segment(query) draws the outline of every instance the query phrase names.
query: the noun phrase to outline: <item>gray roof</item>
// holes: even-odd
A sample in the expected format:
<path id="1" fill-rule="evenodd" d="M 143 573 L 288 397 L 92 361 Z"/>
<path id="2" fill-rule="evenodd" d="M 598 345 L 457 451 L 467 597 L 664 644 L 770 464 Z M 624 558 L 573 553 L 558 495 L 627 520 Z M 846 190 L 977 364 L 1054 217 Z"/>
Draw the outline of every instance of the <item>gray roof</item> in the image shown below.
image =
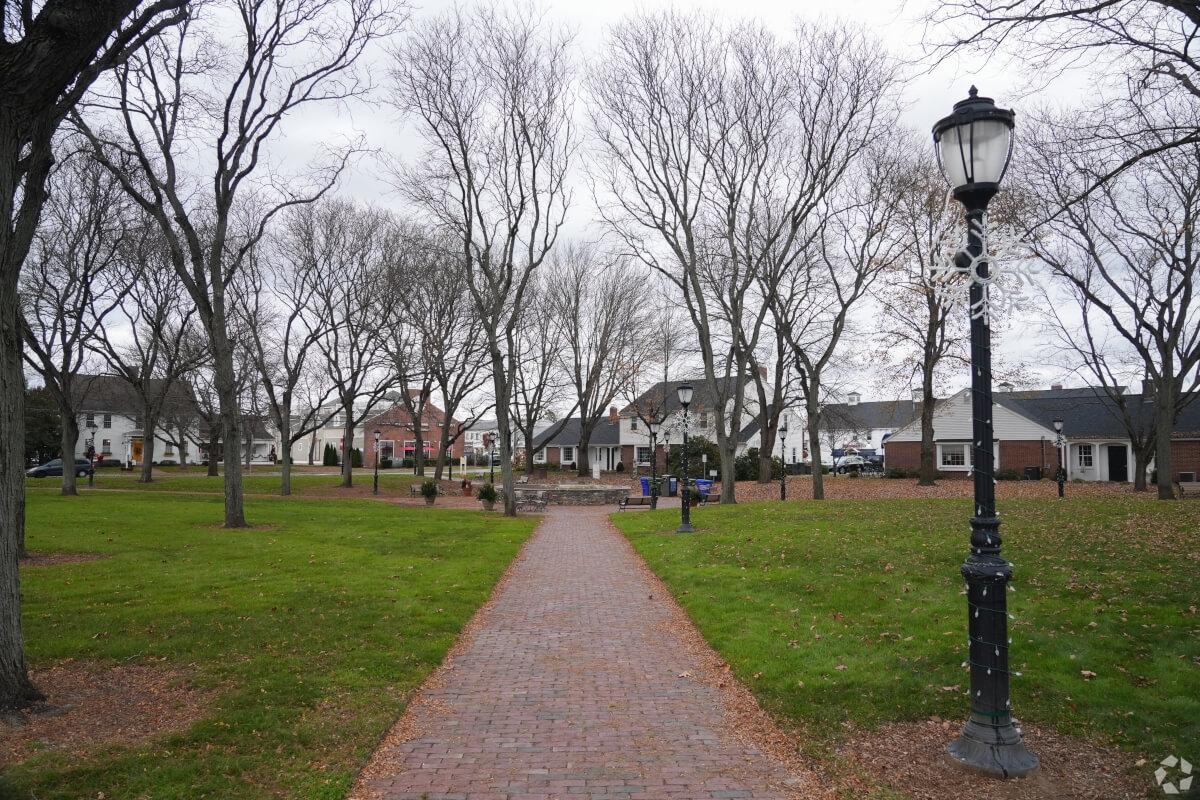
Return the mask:
<path id="1" fill-rule="evenodd" d="M 1054 419 L 1062 419 L 1064 423 L 1064 435 L 1068 438 L 1102 437 L 1109 438 L 1128 438 L 1120 407 L 1104 390 L 1092 387 L 1053 390 L 998 392 L 993 395 L 996 402 L 1052 430 Z M 1153 397 L 1139 394 L 1122 395 L 1134 425 L 1146 431 L 1153 422 L 1154 406 Z M 1175 435 L 1200 432 L 1200 404 L 1191 401 L 1180 413 L 1175 426 Z"/>
<path id="2" fill-rule="evenodd" d="M 142 413 L 142 403 L 138 394 L 127 380 L 117 375 L 77 375 L 74 384 L 76 407 L 85 412 L 104 412 L 117 413 L 133 417 Z M 177 380 L 169 387 L 164 405 L 164 413 L 184 417 L 199 416 L 191 385 L 182 380 Z M 148 382 L 151 391 L 158 391 L 163 381 L 151 378 Z"/>
<path id="3" fill-rule="evenodd" d="M 580 439 L 580 421 L 578 417 L 573 417 L 564 421 L 560 429 L 557 423 L 534 438 L 534 449 L 540 449 L 544 446 L 578 446 Z M 600 420 L 593 430 L 589 441 L 589 445 L 602 446 L 614 446 L 619 444 L 619 424 L 605 417 Z"/>
<path id="4" fill-rule="evenodd" d="M 852 405 L 843 403 L 827 405 L 821 412 L 821 426 L 823 430 L 864 432 L 875 429 L 897 429 L 913 420 L 918 414 L 919 406 L 910 399 L 860 402 Z"/>
<path id="5" fill-rule="evenodd" d="M 703 410 L 712 410 L 720 407 L 705 378 L 701 377 L 670 381 L 659 381 L 619 412 L 623 416 L 634 416 L 640 411 L 644 414 L 653 412 L 668 415 L 682 409 L 678 399 L 678 387 L 687 384 L 693 385 L 693 397 L 690 409 L 694 411 Z M 726 386 L 732 385 L 733 378 L 725 380 Z M 753 379 L 748 377 L 747 386 Z"/>

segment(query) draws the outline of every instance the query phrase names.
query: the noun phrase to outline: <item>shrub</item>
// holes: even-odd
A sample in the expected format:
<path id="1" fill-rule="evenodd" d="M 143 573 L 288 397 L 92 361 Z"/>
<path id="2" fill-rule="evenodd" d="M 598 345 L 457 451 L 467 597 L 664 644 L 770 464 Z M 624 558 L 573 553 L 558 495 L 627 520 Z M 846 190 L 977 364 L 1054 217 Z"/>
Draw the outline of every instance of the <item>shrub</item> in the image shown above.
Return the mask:
<path id="1" fill-rule="evenodd" d="M 414 465 L 414 461 L 411 457 L 406 457 L 402 459 L 401 464 L 402 468 L 412 469 Z"/>
<path id="2" fill-rule="evenodd" d="M 720 470 L 721 466 L 720 452 L 715 442 L 700 436 L 689 437 L 687 452 L 689 474 L 696 477 L 703 469 L 712 470 Z M 682 462 L 683 448 L 681 444 L 675 443 L 671 448 L 668 460 L 668 474 L 682 475 Z M 707 467 L 703 466 L 702 454 L 708 454 Z"/>
<path id="3" fill-rule="evenodd" d="M 363 458 L 361 449 L 357 448 L 352 448 L 350 452 L 351 466 L 355 468 L 361 468 L 363 465 Z"/>
<path id="4" fill-rule="evenodd" d="M 486 483 L 481 485 L 477 492 L 477 499 L 484 502 L 496 502 L 499 496 L 499 494 L 492 483 Z"/>
<path id="5" fill-rule="evenodd" d="M 995 476 L 997 480 L 1005 480 L 1007 481 L 1020 480 L 1022 475 L 1015 469 L 1004 469 L 996 472 Z"/>
<path id="6" fill-rule="evenodd" d="M 384 457 L 380 459 L 379 466 L 383 469 L 391 469 L 393 465 L 393 459 Z"/>
<path id="7" fill-rule="evenodd" d="M 323 453 L 323 466 L 339 466 L 339 461 L 338 454 L 336 448 L 330 443 L 326 443 Z"/>
<path id="8" fill-rule="evenodd" d="M 735 480 L 743 481 L 750 480 L 758 480 L 760 476 L 760 448 L 748 448 L 746 452 L 735 460 Z M 771 460 L 772 466 L 770 479 L 777 479 L 783 471 L 783 462 L 778 458 L 774 456 Z"/>
<path id="9" fill-rule="evenodd" d="M 856 469 L 848 472 L 846 476 L 851 479 L 857 479 L 861 477 L 861 471 Z"/>
<path id="10" fill-rule="evenodd" d="M 427 499 L 436 497 L 439 492 L 438 483 L 431 479 L 423 482 L 420 489 L 421 495 Z"/>
<path id="11" fill-rule="evenodd" d="M 887 478 L 898 479 L 903 479 L 917 477 L 916 471 L 910 470 L 900 467 L 893 467 L 887 469 L 885 474 Z"/>

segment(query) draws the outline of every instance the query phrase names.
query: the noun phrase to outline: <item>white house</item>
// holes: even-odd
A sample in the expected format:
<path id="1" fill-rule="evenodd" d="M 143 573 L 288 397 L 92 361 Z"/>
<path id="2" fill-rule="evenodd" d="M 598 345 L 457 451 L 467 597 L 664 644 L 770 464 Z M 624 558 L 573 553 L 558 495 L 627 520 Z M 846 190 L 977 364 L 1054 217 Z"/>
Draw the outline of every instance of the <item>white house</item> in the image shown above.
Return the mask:
<path id="1" fill-rule="evenodd" d="M 848 450 L 862 451 L 869 450 L 882 455 L 885 442 L 900 428 L 916 418 L 920 409 L 918 393 L 914 392 L 914 398 L 863 402 L 860 392 L 850 392 L 845 403 L 828 404 L 822 410 L 820 420 L 820 458 L 822 465 L 831 466 L 835 457 Z M 811 461 L 806 428 L 802 433 L 803 461 Z"/>
<path id="2" fill-rule="evenodd" d="M 80 435 L 76 445 L 75 458 L 85 458 L 92 445 L 102 461 L 141 466 L 145 447 L 142 414 L 142 402 L 133 387 L 122 377 L 114 375 L 81 375 L 76 378 L 76 404 L 80 411 L 78 419 Z M 154 435 L 155 444 L 153 458 L 157 464 L 199 464 L 204 457 L 199 429 L 199 416 L 191 386 L 183 381 L 177 381 L 168 390 L 164 411 Z"/>

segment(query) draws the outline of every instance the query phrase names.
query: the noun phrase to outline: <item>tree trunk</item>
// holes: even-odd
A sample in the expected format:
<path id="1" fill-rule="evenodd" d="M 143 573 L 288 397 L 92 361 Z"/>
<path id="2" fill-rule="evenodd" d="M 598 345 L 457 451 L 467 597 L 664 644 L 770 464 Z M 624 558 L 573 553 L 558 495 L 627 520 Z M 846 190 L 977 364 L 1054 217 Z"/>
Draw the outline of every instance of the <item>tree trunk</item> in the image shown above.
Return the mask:
<path id="1" fill-rule="evenodd" d="M 718 443 L 718 447 L 721 452 L 721 504 L 736 503 L 736 453 L 737 443 L 736 432 L 732 432 L 725 437 L 725 443 Z M 689 464 L 689 472 L 693 476 L 703 469 L 702 464 Z"/>
<path id="2" fill-rule="evenodd" d="M 509 387 L 506 376 L 504 359 L 494 343 L 489 349 L 491 357 L 497 428 L 500 448 L 504 512 L 504 516 L 516 516 L 516 503 L 514 495 L 514 480 L 511 455 L 511 421 L 509 417 Z M 490 451 L 488 457 L 490 466 Z"/>
<path id="3" fill-rule="evenodd" d="M 1152 448 L 1144 446 L 1133 448 L 1134 452 L 1134 478 L 1133 483 L 1134 492 L 1146 492 L 1148 489 L 1146 474 Z"/>
<path id="4" fill-rule="evenodd" d="M 422 419 L 419 417 L 414 420 L 414 475 L 424 476 L 425 461 L 424 454 L 424 439 L 422 427 Z"/>
<path id="5" fill-rule="evenodd" d="M 773 457 L 776 432 L 764 414 L 761 426 L 760 447 L 758 456 L 759 466 L 757 484 L 767 484 L 773 482 Z"/>
<path id="6" fill-rule="evenodd" d="M 580 440 L 578 444 L 576 461 L 577 467 L 577 476 L 584 478 L 588 477 L 590 473 L 590 439 L 591 431 L 584 428 L 582 418 L 581 420 L 581 427 Z"/>
<path id="7" fill-rule="evenodd" d="M 280 442 L 282 451 L 280 455 L 281 479 L 281 496 L 291 496 L 291 490 L 292 445 L 290 419 L 290 409 L 286 409 L 279 422 Z"/>
<path id="8" fill-rule="evenodd" d="M 353 420 L 352 401 L 346 408 L 346 422 L 343 429 L 343 449 L 341 470 L 342 474 L 342 487 L 349 488 L 353 486 L 353 467 L 352 452 L 355 426 Z"/>
<path id="9" fill-rule="evenodd" d="M 534 443 L 534 437 L 532 434 L 532 425 L 528 431 L 522 431 L 525 445 L 525 456 L 524 471 L 527 476 L 532 477 L 534 472 Z"/>
<path id="10" fill-rule="evenodd" d="M 441 429 L 441 434 L 439 440 L 439 449 L 436 462 L 434 479 L 438 481 L 442 480 L 443 472 L 448 459 L 453 457 L 447 454 L 449 449 L 449 431 L 448 424 L 449 416 L 448 413 Z"/>
<path id="11" fill-rule="evenodd" d="M 73 409 L 67 408 L 60 404 L 60 413 L 62 422 L 61 439 L 61 446 L 63 470 L 61 494 L 65 496 L 77 496 L 77 478 L 75 466 L 75 454 L 79 433 L 78 419 L 75 414 Z"/>
<path id="12" fill-rule="evenodd" d="M 207 472 L 207 477 L 215 477 L 219 475 L 217 453 L 221 441 L 219 433 L 219 427 L 210 424 L 209 433 L 208 461 Z"/>
<path id="13" fill-rule="evenodd" d="M 812 494 L 814 500 L 824 500 L 824 493 L 820 443 L 820 409 L 817 401 L 819 386 L 817 379 L 810 375 L 810 388 L 806 395 L 806 411 L 808 418 L 808 431 L 810 454 L 810 462 L 812 469 Z"/>
<path id="14" fill-rule="evenodd" d="M 317 432 L 314 430 L 311 436 L 308 451 L 308 466 L 314 466 L 314 457 L 317 439 Z"/>
<path id="15" fill-rule="evenodd" d="M 152 471 L 155 452 L 155 432 L 157 428 L 157 414 L 147 407 L 143 407 L 143 454 L 138 483 L 150 483 L 153 479 Z"/>
<path id="16" fill-rule="evenodd" d="M 224 329 L 223 312 L 215 327 L 213 338 L 215 383 L 220 405 L 221 439 L 224 444 L 224 527 L 229 528 L 246 527 L 242 478 L 242 470 L 239 448 L 241 437 L 236 375 L 233 363 L 233 350 Z M 214 469 L 215 459 L 210 458 L 210 475 Z"/>
<path id="17" fill-rule="evenodd" d="M 1157 382 L 1156 393 L 1155 445 L 1156 449 L 1155 460 L 1157 475 L 1158 500 L 1176 500 L 1173 482 L 1173 468 L 1171 448 L 1171 436 L 1174 424 L 1175 397 L 1173 376 L 1169 370 L 1164 369 L 1164 378 Z"/>
<path id="18" fill-rule="evenodd" d="M 29 680 L 25 661 L 21 609 L 21 594 L 18 558 L 25 555 L 24 522 L 25 491 L 24 454 L 25 427 L 24 422 L 25 387 L 22 359 L 22 341 L 19 321 L 21 313 L 16 290 L 18 269 L 5 265 L 6 271 L 0 283 L 0 442 L 4 443 L 0 448 L 0 708 L 19 708 L 44 698 Z"/>
<path id="19" fill-rule="evenodd" d="M 927 376 L 923 381 L 921 416 L 921 447 L 918 486 L 934 486 L 936 477 L 934 430 L 933 420 L 934 412 L 934 402 L 931 376 Z"/>

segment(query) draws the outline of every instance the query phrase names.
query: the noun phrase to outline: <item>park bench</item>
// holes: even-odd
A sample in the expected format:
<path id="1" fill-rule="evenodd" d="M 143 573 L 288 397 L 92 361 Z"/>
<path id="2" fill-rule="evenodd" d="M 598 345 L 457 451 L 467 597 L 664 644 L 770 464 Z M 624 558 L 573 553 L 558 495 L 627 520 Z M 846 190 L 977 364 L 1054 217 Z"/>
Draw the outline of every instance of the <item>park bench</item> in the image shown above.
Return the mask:
<path id="1" fill-rule="evenodd" d="M 721 502 L 720 491 L 710 492 L 700 495 L 699 501 L 701 505 L 718 504 Z"/>
<path id="2" fill-rule="evenodd" d="M 623 511 L 630 506 L 650 506 L 652 503 L 652 497 L 643 495 L 630 495 L 620 499 L 618 505 L 619 511 Z"/>

